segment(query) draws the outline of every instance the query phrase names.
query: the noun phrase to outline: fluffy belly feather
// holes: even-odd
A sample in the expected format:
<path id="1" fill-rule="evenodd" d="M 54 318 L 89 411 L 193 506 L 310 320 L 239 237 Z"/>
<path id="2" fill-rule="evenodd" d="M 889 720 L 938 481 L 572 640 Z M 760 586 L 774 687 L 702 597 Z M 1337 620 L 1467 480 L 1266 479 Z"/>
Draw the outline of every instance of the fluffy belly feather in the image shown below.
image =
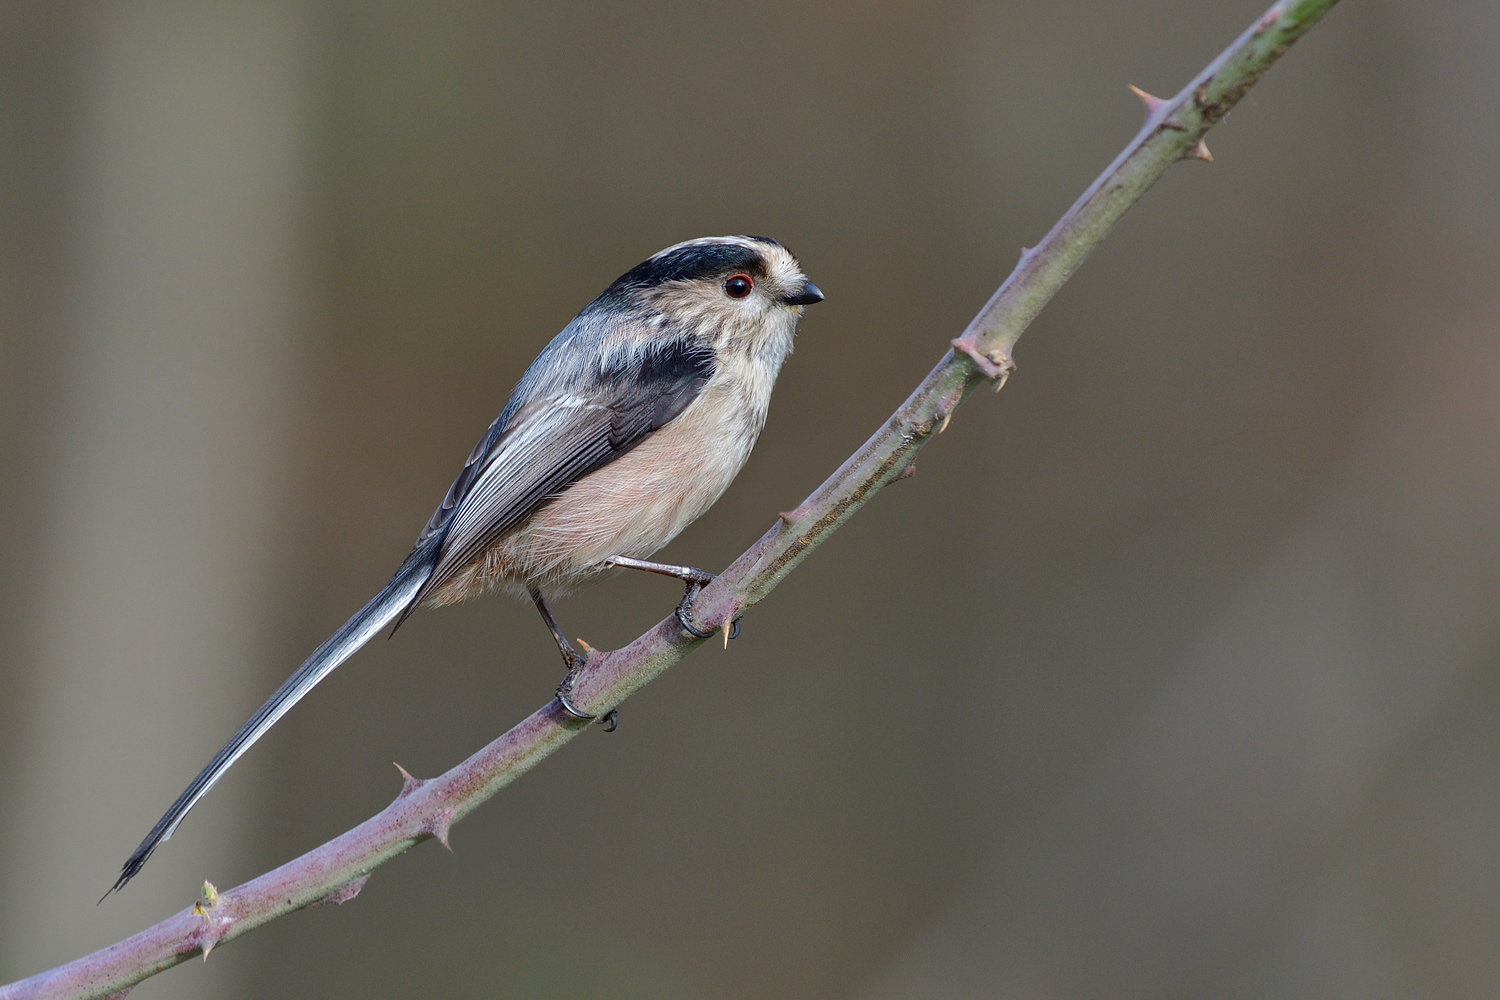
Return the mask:
<path id="1" fill-rule="evenodd" d="M 668 543 L 719 499 L 748 459 L 764 421 L 765 405 L 748 405 L 743 393 L 712 382 L 684 413 L 622 457 L 577 482 L 496 543 L 431 595 L 429 605 L 451 604 L 496 586 L 522 594 L 537 586 L 549 598 L 565 593 L 606 568 L 601 563 L 612 555 L 646 559 Z"/>

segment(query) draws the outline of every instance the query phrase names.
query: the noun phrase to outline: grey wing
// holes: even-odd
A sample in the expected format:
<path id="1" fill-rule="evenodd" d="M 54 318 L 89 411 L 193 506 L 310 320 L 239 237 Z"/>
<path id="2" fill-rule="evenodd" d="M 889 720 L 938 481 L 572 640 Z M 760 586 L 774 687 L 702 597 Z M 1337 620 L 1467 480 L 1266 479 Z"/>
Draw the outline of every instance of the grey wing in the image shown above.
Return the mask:
<path id="1" fill-rule="evenodd" d="M 617 369 L 598 371 L 577 391 L 538 396 L 519 406 L 501 430 L 491 428 L 419 541 L 441 540 L 433 572 L 406 608 L 408 614 L 433 591 L 458 573 L 507 532 L 579 480 L 629 451 L 688 407 L 714 372 L 713 350 L 698 344 L 678 341 L 660 345 L 629 359 Z"/>

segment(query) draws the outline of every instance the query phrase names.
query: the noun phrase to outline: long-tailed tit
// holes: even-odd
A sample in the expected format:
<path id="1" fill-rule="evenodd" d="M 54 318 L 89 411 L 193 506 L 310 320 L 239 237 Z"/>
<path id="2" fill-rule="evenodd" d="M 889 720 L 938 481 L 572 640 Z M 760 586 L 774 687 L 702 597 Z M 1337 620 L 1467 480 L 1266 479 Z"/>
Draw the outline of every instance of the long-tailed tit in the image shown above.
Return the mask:
<path id="1" fill-rule="evenodd" d="M 715 503 L 744 465 L 763 427 L 774 382 L 789 352 L 803 307 L 824 299 L 787 250 L 770 238 L 733 236 L 693 240 L 665 249 L 624 274 L 581 311 L 532 362 L 390 582 L 307 659 L 211 760 L 130 856 L 111 892 L 124 886 L 228 768 L 295 703 L 385 626 L 399 623 L 419 606 L 444 606 L 496 588 L 532 597 L 553 635 L 569 671 L 556 695 L 566 713 L 588 720 L 569 700 L 570 683 L 585 659 L 568 643 L 545 603 L 616 565 L 678 576 L 689 585 L 677 615 L 686 630 L 702 635 L 691 623 L 691 600 L 712 575 L 696 569 L 645 561 Z"/>

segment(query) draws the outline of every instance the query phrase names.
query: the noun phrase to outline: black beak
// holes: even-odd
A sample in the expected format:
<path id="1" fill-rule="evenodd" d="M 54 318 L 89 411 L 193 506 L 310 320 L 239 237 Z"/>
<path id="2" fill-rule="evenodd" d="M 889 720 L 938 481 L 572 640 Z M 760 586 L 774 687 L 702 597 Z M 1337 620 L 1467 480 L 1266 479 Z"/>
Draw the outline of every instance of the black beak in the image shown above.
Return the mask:
<path id="1" fill-rule="evenodd" d="M 810 281 L 806 281 L 799 294 L 786 296 L 783 301 L 791 305 L 803 306 L 818 303 L 824 300 L 825 296 L 817 286 Z"/>

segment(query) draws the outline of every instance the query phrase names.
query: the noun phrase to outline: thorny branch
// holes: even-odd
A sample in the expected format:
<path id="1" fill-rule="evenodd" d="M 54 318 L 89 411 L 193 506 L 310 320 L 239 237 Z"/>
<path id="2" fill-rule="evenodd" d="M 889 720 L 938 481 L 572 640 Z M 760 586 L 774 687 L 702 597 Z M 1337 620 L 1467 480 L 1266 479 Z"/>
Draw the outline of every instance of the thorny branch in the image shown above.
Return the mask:
<path id="1" fill-rule="evenodd" d="M 1035 247 L 1024 251 L 1019 264 L 908 400 L 852 457 L 795 510 L 782 514 L 768 532 L 701 593 L 693 609 L 700 631 L 727 629 L 733 619 L 763 599 L 807 555 L 885 485 L 910 473 L 915 454 L 948 420 L 969 392 L 988 379 L 998 390 L 1014 367 L 1009 353 L 1023 331 L 1125 212 L 1171 165 L 1184 158 L 1212 160 L 1202 137 L 1336 0 L 1287 0 L 1274 6 L 1175 97 L 1165 101 L 1132 87 L 1146 106 L 1144 127 Z M 587 727 L 566 715 L 554 700 L 444 775 L 424 780 L 405 775 L 402 790 L 386 809 L 334 840 L 242 886 L 220 893 L 207 883 L 194 906 L 92 955 L 0 989 L 0 1000 L 119 997 L 138 982 L 296 909 L 353 898 L 377 866 L 428 838 L 446 841 L 449 827 Z M 705 641 L 685 634 L 674 614 L 621 650 L 593 651 L 573 690 L 573 702 L 583 711 L 603 715 Z"/>

